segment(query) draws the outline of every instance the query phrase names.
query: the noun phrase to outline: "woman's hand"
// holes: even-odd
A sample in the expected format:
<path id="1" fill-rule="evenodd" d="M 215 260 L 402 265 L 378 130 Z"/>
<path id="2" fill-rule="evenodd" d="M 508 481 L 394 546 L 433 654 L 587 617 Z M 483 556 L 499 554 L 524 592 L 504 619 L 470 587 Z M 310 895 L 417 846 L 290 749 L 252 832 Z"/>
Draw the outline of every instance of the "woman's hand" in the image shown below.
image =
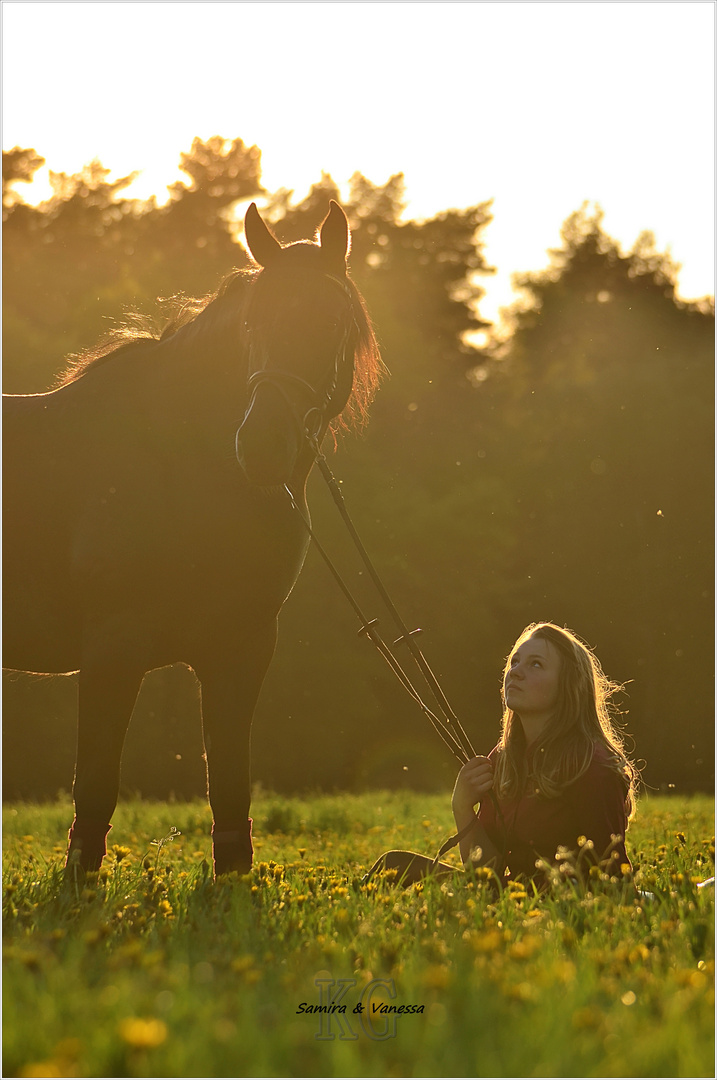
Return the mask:
<path id="1" fill-rule="evenodd" d="M 474 814 L 474 807 L 493 789 L 493 765 L 487 757 L 477 756 L 472 759 L 461 768 L 456 781 L 452 799 L 452 809 L 458 833 L 469 830 L 460 841 L 460 851 L 464 864 L 491 866 L 500 874 L 504 870 L 499 864 L 500 860 L 499 853 Z M 468 829 L 472 822 L 472 829 Z"/>
<path id="2" fill-rule="evenodd" d="M 482 800 L 493 787 L 493 765 L 487 757 L 476 756 L 465 764 L 461 769 L 457 777 L 452 798 L 452 806 L 454 813 L 458 812 L 463 814 L 467 811 L 472 811 L 476 804 Z"/>

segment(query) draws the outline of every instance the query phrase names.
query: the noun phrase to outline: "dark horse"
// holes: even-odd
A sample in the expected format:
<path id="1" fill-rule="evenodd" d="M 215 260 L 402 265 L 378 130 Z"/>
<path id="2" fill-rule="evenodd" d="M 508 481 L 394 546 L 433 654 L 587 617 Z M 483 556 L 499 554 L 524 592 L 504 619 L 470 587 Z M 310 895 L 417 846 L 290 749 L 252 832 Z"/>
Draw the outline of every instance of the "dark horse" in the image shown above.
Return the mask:
<path id="1" fill-rule="evenodd" d="M 136 696 L 146 671 L 181 661 L 192 667 L 199 679 L 216 873 L 249 871 L 252 861 L 250 806 L 250 726 L 259 692 L 275 648 L 278 613 L 299 575 L 308 545 L 307 531 L 284 486 L 307 518 L 305 487 L 318 444 L 342 413 L 364 414 L 380 375 L 380 357 L 361 296 L 347 274 L 348 222 L 334 202 L 316 240 L 281 246 L 251 204 L 244 223 L 248 248 L 261 269 L 233 272 L 214 296 L 188 306 L 159 338 L 138 331 L 84 356 L 53 392 L 4 398 L 4 664 L 12 669 L 43 673 L 79 673 L 79 723 L 68 868 L 99 869 L 118 795 L 122 747 Z"/>

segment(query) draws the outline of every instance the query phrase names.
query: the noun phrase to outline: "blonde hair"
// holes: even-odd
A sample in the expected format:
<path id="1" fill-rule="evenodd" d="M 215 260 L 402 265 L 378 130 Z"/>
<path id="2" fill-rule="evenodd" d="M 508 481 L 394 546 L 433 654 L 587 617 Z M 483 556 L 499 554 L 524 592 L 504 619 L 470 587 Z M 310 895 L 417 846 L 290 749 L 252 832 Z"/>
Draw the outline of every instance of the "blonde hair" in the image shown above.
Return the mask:
<path id="1" fill-rule="evenodd" d="M 614 723 L 615 707 L 610 699 L 623 687 L 606 678 L 596 656 L 573 632 L 550 623 L 533 623 L 523 631 L 507 658 L 504 679 L 514 653 L 530 636 L 543 639 L 555 647 L 560 657 L 557 707 L 555 713 L 538 737 L 531 778 L 537 791 L 546 798 L 554 798 L 587 771 L 593 759 L 596 745 L 603 746 L 608 753 L 607 765 L 620 775 L 624 782 L 626 810 L 629 818 L 634 814 L 638 770 L 626 755 L 623 738 Z M 497 793 L 502 799 L 519 797 L 526 779 L 525 752 L 525 736 L 522 725 L 512 710 L 505 705 L 495 775 Z"/>

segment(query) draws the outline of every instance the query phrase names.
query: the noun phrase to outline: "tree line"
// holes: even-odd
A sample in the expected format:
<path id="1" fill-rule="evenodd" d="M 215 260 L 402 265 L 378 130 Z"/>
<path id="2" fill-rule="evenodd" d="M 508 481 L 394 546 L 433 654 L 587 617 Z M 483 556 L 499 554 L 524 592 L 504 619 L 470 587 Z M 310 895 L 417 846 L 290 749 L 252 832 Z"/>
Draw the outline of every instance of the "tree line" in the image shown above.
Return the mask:
<path id="1" fill-rule="evenodd" d="M 16 149 L 3 156 L 5 391 L 37 393 L 52 387 L 67 360 L 133 311 L 157 311 L 157 297 L 207 294 L 234 268 L 248 265 L 240 231 L 244 203 L 255 198 L 283 243 L 312 235 L 334 197 L 345 207 L 352 229 L 351 271 L 374 320 L 390 375 L 380 390 L 365 434 L 343 437 L 332 463 L 360 531 L 407 621 L 422 625 L 424 649 L 478 751 L 487 752 L 498 738 L 499 678 L 504 656 L 525 624 L 541 618 L 571 626 L 594 647 L 611 677 L 626 685 L 621 701 L 648 786 L 705 791 L 713 784 L 713 301 L 686 302 L 677 297 L 677 268 L 645 233 L 627 253 L 605 233 L 600 212 L 583 206 L 568 217 L 547 269 L 515 276 L 518 295 L 499 334 L 480 315 L 490 201 L 443 212 L 425 221 L 406 220 L 403 177 L 378 186 L 356 172 L 346 199 L 326 173 L 299 202 L 290 191 L 263 189 L 259 149 L 218 137 L 195 143 L 180 159 L 185 179 L 171 186 L 167 205 L 127 197 L 132 175 L 113 181 L 98 161 L 72 176 L 51 172 L 52 197 L 36 208 L 21 200 L 21 187 L 44 162 L 35 150 Z M 456 767 L 420 713 L 357 635 L 355 621 L 314 552 L 280 618 L 280 645 L 256 712 L 254 780 L 276 790 L 449 786 Z M 189 671 L 175 666 L 147 677 L 132 721 L 123 776 L 127 788 L 160 797 L 201 793 L 203 781 L 196 686 Z M 13 674 L 5 678 L 5 796 L 51 794 L 72 782 L 76 688 L 72 679 L 42 681 Z M 312 476 L 310 490 L 316 527 L 361 594 L 365 583 L 326 493 Z"/>

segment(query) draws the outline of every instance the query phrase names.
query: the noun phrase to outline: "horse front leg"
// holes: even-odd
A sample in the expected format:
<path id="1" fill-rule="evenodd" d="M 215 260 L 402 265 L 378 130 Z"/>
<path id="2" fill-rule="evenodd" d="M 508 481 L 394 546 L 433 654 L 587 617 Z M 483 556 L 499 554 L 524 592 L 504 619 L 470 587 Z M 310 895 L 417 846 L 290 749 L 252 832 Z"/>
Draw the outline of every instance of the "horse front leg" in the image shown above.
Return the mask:
<path id="1" fill-rule="evenodd" d="M 213 816 L 213 859 L 215 876 L 229 872 L 248 873 L 252 867 L 253 849 L 249 812 L 251 799 L 250 740 L 252 718 L 261 687 L 276 645 L 276 622 L 262 632 L 257 631 L 251 642 L 244 645 L 236 655 L 223 657 L 220 664 L 216 658 L 194 668 L 201 684 L 202 721 L 207 768 L 208 794 Z"/>
<path id="2" fill-rule="evenodd" d="M 106 838 L 119 793 L 121 755 L 125 737 L 144 672 L 113 657 L 104 661 L 89 663 L 81 669 L 79 681 L 79 707 L 76 763 L 73 790 L 75 817 L 70 831 L 65 874 L 99 870 L 106 851 Z"/>

